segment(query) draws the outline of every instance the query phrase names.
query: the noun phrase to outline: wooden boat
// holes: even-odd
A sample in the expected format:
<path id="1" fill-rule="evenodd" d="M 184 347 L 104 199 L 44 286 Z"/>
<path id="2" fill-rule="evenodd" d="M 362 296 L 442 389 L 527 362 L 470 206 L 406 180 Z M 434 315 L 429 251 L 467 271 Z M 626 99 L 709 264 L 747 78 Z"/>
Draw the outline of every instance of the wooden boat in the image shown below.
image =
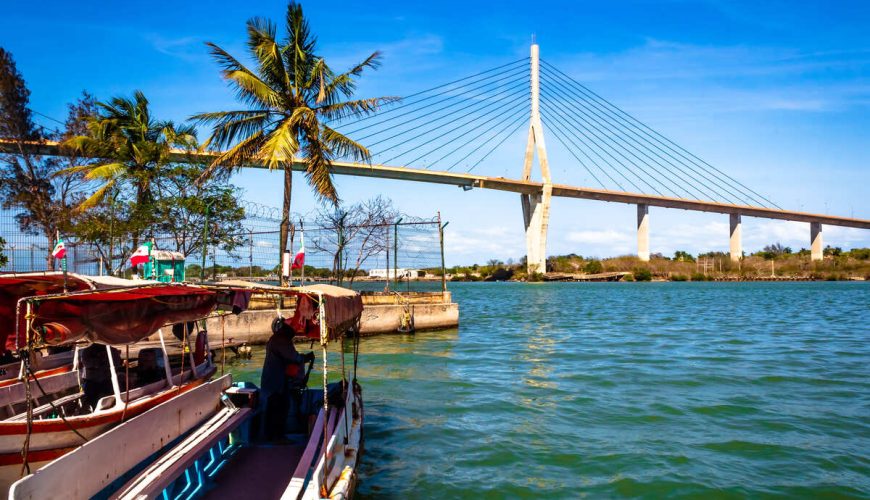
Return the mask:
<path id="1" fill-rule="evenodd" d="M 355 486 L 357 465 L 362 449 L 362 427 L 364 416 L 361 387 L 356 378 L 359 335 L 354 335 L 353 371 L 345 368 L 342 354 L 341 405 L 335 405 L 326 396 L 310 432 L 288 434 L 278 441 L 265 441 L 257 389 L 251 384 L 238 384 L 218 393 L 213 390 L 215 385 L 230 385 L 226 376 L 181 396 L 196 402 L 179 411 L 174 401 L 166 402 L 115 428 L 15 483 L 8 498 L 23 499 L 44 498 L 62 490 L 66 498 L 81 499 L 94 497 L 123 499 L 212 497 L 217 498 L 251 497 L 254 491 L 257 498 L 350 498 Z M 285 292 L 298 300 L 294 319 L 308 337 L 320 340 L 323 359 L 323 388 L 327 387 L 328 366 L 326 360 L 328 341 L 343 339 L 347 330 L 357 333 L 362 306 L 358 293 L 326 285 L 316 285 Z M 89 464 L 89 474 L 81 475 L 83 464 Z"/>
<path id="2" fill-rule="evenodd" d="M 62 397 L 49 397 L 47 403 L 36 406 L 33 396 L 40 393 L 51 396 L 52 391 L 78 377 L 75 371 L 38 378 L 28 377 L 20 385 L 3 388 L 11 391 L 17 387 L 25 391 L 28 404 L 25 412 L 0 421 L 0 488 L 7 487 L 25 472 L 50 462 L 123 421 L 128 420 L 201 385 L 216 372 L 208 353 L 207 340 L 203 339 L 199 353 L 194 349 L 180 359 L 180 365 L 172 366 L 164 348 L 148 354 L 162 359 L 163 374 L 156 379 L 146 377 L 145 373 L 127 372 L 129 385 L 121 385 L 109 346 L 131 344 L 154 333 L 166 324 L 183 323 L 207 317 L 218 304 L 218 293 L 198 287 L 174 284 L 161 284 L 103 290 L 89 290 L 58 295 L 31 296 L 20 299 L 13 342 L 22 359 L 22 371 L 33 375 L 28 353 L 40 347 L 87 341 L 106 345 L 112 392 L 96 401 L 95 408 L 82 408 L 83 391 L 75 383 L 73 392 Z"/>

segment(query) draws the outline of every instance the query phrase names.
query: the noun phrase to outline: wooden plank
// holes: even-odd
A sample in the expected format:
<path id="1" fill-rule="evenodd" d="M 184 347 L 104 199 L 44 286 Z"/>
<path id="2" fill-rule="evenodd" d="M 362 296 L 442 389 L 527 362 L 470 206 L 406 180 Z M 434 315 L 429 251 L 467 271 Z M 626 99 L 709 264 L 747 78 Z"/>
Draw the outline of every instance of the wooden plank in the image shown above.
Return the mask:
<path id="1" fill-rule="evenodd" d="M 60 491 L 67 499 L 85 499 L 90 498 L 147 458 L 212 415 L 217 411 L 221 393 L 231 384 L 231 375 L 225 375 L 217 380 L 204 384 L 165 402 L 90 441 L 32 474 L 14 483 L 11 489 L 9 498 L 35 500 L 56 497 Z"/>
<path id="2" fill-rule="evenodd" d="M 143 471 L 110 496 L 113 499 L 130 499 L 155 498 L 206 452 L 229 434 L 251 416 L 252 408 L 227 408 L 222 410 L 197 429 L 180 443 L 164 454 Z"/>

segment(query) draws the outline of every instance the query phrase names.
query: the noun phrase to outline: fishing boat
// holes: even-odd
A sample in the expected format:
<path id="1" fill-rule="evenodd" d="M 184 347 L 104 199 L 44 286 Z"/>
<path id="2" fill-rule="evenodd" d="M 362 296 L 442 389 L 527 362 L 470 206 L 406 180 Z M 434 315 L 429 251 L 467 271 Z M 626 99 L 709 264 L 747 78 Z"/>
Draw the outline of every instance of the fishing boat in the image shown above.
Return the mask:
<path id="1" fill-rule="evenodd" d="M 122 383 L 118 374 L 122 371 L 116 346 L 129 345 L 156 332 L 166 325 L 183 324 L 204 318 L 217 308 L 220 296 L 217 292 L 193 286 L 176 284 L 146 284 L 141 286 L 112 288 L 103 290 L 89 289 L 62 294 L 47 294 L 20 298 L 16 308 L 15 333 L 6 343 L 20 353 L 21 373 L 26 375 L 19 386 L 25 393 L 26 411 L 0 420 L 0 488 L 6 488 L 19 477 L 61 456 L 118 424 L 202 385 L 216 372 L 208 353 L 207 336 L 196 335 L 196 347 L 187 349 L 188 354 L 172 364 L 164 348 L 141 350 L 136 361 L 127 363 Z M 110 386 L 107 394 L 88 392 L 88 382 L 78 386 L 78 370 L 36 378 L 29 353 L 44 347 L 70 345 L 78 342 L 91 342 L 90 349 L 105 360 Z M 75 382 L 69 394 L 58 398 L 56 389 L 62 384 L 60 376 Z M 188 346 L 193 333 L 185 326 L 184 343 Z M 44 395 L 48 400 L 43 404 L 36 404 L 36 395 Z M 94 399 L 93 405 L 82 404 L 89 397 Z"/>
<path id="2" fill-rule="evenodd" d="M 297 336 L 320 342 L 322 361 L 322 401 L 310 415 L 291 412 L 279 422 L 266 418 L 262 393 L 251 383 L 240 383 L 230 386 L 229 375 L 192 390 L 176 400 L 164 403 L 122 424 L 15 483 L 10 490 L 9 498 L 22 499 L 46 498 L 62 490 L 65 498 L 81 499 L 94 497 L 120 499 L 171 498 L 284 498 L 289 499 L 350 498 L 355 487 L 357 466 L 362 450 L 362 428 L 364 413 L 361 387 L 357 380 L 359 341 L 358 331 L 362 305 L 358 293 L 326 285 L 284 290 L 286 298 L 295 298 L 294 316 L 276 321 L 277 329 L 290 324 Z M 342 341 L 340 382 L 327 384 L 330 369 L 327 350 L 330 341 Z M 345 365 L 343 342 L 348 332 L 353 333 L 353 364 Z M 303 389 L 315 401 L 318 389 L 310 387 Z M 190 404 L 178 406 L 182 398 L 190 399 Z M 312 360 L 307 366 L 306 383 L 313 364 Z M 87 463 L 89 474 L 80 474 Z M 299 422 L 311 423 L 299 429 Z"/>

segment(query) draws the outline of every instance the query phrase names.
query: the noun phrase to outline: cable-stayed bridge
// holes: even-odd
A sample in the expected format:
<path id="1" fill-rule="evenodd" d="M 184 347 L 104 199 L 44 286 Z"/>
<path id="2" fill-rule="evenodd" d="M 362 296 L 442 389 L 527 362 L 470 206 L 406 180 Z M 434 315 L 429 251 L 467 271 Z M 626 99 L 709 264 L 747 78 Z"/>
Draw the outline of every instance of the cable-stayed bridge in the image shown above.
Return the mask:
<path id="1" fill-rule="evenodd" d="M 529 272 L 544 272 L 550 204 L 553 195 L 637 205 L 638 258 L 649 260 L 649 206 L 728 214 L 730 222 L 730 253 L 733 261 L 742 257 L 742 216 L 805 222 L 810 224 L 811 259 L 820 260 L 823 253 L 822 224 L 870 229 L 870 220 L 815 214 L 785 210 L 756 191 L 673 142 L 541 58 L 537 44 L 532 46 L 530 56 L 404 97 L 401 101 L 367 117 L 329 124 L 370 149 L 373 164 L 334 161 L 333 174 L 405 180 L 520 193 L 525 230 Z M 581 174 L 584 187 L 554 183 L 544 136 L 553 137 L 563 156 L 555 161 Z M 216 153 L 178 151 L 174 158 L 180 162 L 209 162 Z M 509 165 L 508 172 L 516 172 L 517 178 L 482 175 L 492 164 Z M 61 154 L 56 144 L 29 144 L 26 149 L 39 154 Z M 18 152 L 17 145 L 0 140 L 0 150 L 12 153 Z M 521 172 L 519 162 L 523 129 L 527 131 Z M 304 158 L 294 161 L 293 170 L 306 170 Z M 541 180 L 532 179 L 536 159 Z M 515 156 L 505 158 L 505 153 L 513 149 Z M 261 163 L 244 167 L 265 168 Z"/>

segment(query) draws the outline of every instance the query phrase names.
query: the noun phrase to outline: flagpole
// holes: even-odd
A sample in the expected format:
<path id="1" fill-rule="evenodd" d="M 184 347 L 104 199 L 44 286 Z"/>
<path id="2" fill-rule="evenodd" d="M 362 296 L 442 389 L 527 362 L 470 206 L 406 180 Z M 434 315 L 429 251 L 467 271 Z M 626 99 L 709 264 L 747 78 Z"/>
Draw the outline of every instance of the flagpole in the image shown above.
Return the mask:
<path id="1" fill-rule="evenodd" d="M 291 223 L 290 232 L 290 255 L 295 255 L 293 251 L 293 245 L 295 237 L 295 229 Z M 289 279 L 288 286 L 292 288 L 293 272 L 292 274 L 293 267 L 291 262 L 289 273 Z"/>
<path id="2" fill-rule="evenodd" d="M 303 255 L 303 260 L 301 268 L 301 280 L 300 287 L 305 287 L 305 272 L 304 274 L 305 269 L 304 254 Z M 301 234 L 302 248 L 304 251 L 304 221 L 300 218 L 300 228 Z"/>
<path id="3" fill-rule="evenodd" d="M 64 294 L 68 293 L 67 274 L 67 263 L 65 247 L 64 248 L 64 254 L 61 260 L 61 264 L 63 275 L 63 292 Z M 57 240 L 59 242 L 61 241 L 59 231 L 59 229 L 56 234 Z"/>

